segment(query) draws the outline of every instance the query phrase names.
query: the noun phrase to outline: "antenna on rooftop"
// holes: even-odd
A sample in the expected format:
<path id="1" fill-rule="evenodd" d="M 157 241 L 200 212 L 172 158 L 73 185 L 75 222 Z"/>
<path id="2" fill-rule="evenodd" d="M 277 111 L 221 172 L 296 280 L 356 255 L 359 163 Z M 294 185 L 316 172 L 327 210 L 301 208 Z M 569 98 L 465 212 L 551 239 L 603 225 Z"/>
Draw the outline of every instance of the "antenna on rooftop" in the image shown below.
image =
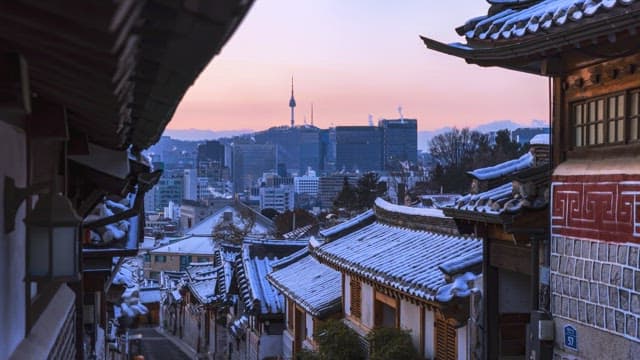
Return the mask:
<path id="1" fill-rule="evenodd" d="M 311 104 L 311 124 L 313 127 L 314 123 L 314 116 L 313 101 Z"/>
<path id="2" fill-rule="evenodd" d="M 404 123 L 404 117 L 402 111 L 403 110 L 401 105 L 399 105 L 397 111 L 398 109 L 398 112 L 400 116 L 401 123 Z"/>

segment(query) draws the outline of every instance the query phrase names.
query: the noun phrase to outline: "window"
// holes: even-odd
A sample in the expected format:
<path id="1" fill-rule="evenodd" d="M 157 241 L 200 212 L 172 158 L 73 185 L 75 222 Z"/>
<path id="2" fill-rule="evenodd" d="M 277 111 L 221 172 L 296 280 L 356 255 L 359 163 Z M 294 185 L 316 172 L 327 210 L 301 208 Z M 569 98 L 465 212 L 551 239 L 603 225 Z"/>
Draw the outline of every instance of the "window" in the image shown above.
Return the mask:
<path id="1" fill-rule="evenodd" d="M 161 263 L 165 263 L 167 259 L 166 256 L 162 255 L 158 255 L 154 256 L 154 262 Z"/>
<path id="2" fill-rule="evenodd" d="M 190 265 L 192 261 L 192 257 L 189 255 L 185 255 L 187 256 L 180 256 L 180 271 L 184 271 Z"/>
<path id="3" fill-rule="evenodd" d="M 197 262 L 210 262 L 210 258 L 208 257 L 199 257 L 201 256 L 197 257 Z"/>
<path id="4" fill-rule="evenodd" d="M 375 292 L 374 315 L 374 327 L 389 327 L 393 328 L 398 326 L 398 314 L 397 312 L 398 304 L 397 300 L 381 293 Z"/>
<path id="5" fill-rule="evenodd" d="M 144 255 L 144 262 L 151 262 L 151 258 L 150 254 L 146 253 Z"/>
<path id="6" fill-rule="evenodd" d="M 448 321 L 442 315 L 438 313 L 436 317 L 435 325 L 436 329 L 436 358 L 439 360 L 457 360 L 457 349 L 456 330 L 452 324 Z"/>
<path id="7" fill-rule="evenodd" d="M 640 90 L 618 93 L 574 103 L 572 109 L 573 144 L 575 148 L 611 144 L 622 144 L 640 140 L 639 117 L 639 104 Z"/>
<path id="8" fill-rule="evenodd" d="M 359 281 L 351 279 L 350 284 L 350 312 L 353 317 L 360 319 L 361 317 L 361 284 Z"/>

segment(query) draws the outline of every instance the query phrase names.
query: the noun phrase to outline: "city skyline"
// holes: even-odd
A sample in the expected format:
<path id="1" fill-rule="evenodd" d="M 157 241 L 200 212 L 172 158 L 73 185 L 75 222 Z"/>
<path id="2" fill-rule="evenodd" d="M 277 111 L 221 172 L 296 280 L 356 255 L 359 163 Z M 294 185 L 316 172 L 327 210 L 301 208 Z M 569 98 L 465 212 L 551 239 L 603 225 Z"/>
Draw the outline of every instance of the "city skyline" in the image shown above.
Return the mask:
<path id="1" fill-rule="evenodd" d="M 472 17 L 486 14 L 488 4 L 483 1 L 464 0 L 457 4 L 455 13 L 447 4 L 411 1 L 389 7 L 366 3 L 364 13 L 360 2 L 348 3 L 335 2 L 309 3 L 288 1 L 257 2 L 229 44 L 205 70 L 185 96 L 168 129 L 257 130 L 290 124 L 289 100 L 291 75 L 295 80 L 296 124 L 309 123 L 312 103 L 314 108 L 314 125 L 321 127 L 367 124 L 369 113 L 375 118 L 398 118 L 397 106 L 403 106 L 405 118 L 418 118 L 418 131 L 431 130 L 447 126 L 473 126 L 491 121 L 508 119 L 525 125 L 536 119 L 548 121 L 548 98 L 543 95 L 547 86 L 547 79 L 498 69 L 469 66 L 460 60 L 427 51 L 418 35 L 433 36 L 448 42 L 463 41 L 452 29 Z M 283 17 L 287 13 L 296 14 L 290 18 Z"/>

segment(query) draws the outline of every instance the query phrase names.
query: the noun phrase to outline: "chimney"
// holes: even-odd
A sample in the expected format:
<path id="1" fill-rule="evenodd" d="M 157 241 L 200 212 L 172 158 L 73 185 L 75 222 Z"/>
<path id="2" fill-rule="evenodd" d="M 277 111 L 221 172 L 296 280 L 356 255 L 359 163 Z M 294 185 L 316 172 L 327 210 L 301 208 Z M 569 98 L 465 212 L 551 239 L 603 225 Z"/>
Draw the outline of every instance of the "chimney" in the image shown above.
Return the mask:
<path id="1" fill-rule="evenodd" d="M 545 163 L 550 163 L 550 134 L 539 134 L 530 139 L 530 147 L 529 151 L 534 157 L 534 167 Z"/>

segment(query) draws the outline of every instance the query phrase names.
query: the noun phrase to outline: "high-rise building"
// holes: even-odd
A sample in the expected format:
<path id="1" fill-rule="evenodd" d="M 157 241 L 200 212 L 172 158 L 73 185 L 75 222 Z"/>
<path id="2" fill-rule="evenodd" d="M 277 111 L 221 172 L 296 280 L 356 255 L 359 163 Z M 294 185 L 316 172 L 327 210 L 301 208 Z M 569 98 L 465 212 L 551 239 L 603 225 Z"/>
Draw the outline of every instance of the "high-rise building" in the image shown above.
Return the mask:
<path id="1" fill-rule="evenodd" d="M 189 200 L 198 200 L 198 178 L 196 169 L 184 169 L 184 175 L 183 188 L 184 186 L 183 194 L 183 198 Z"/>
<path id="2" fill-rule="evenodd" d="M 417 119 L 402 119 L 384 119 L 380 120 L 378 125 L 381 129 L 383 133 L 383 142 L 382 140 L 384 168 L 386 170 L 394 170 L 400 167 L 399 161 L 408 161 L 412 163 L 417 163 Z"/>
<path id="3" fill-rule="evenodd" d="M 169 202 L 172 202 L 176 204 L 180 204 L 184 195 L 184 188 L 183 184 L 184 180 L 184 174 L 182 170 L 177 170 L 173 171 L 165 171 L 159 180 L 158 184 L 156 185 L 155 198 L 155 205 L 156 209 L 162 209 L 168 206 Z"/>
<path id="4" fill-rule="evenodd" d="M 233 174 L 234 192 L 239 193 L 249 190 L 253 187 L 257 186 L 257 180 L 261 177 L 264 172 L 276 170 L 276 145 L 270 144 L 236 144 L 233 148 Z"/>
<path id="5" fill-rule="evenodd" d="M 198 146 L 197 155 L 197 162 L 198 176 L 211 178 L 215 181 L 220 181 L 223 177 L 225 165 L 225 146 L 218 141 L 208 141 Z"/>
<path id="6" fill-rule="evenodd" d="M 370 171 L 379 171 L 383 169 L 383 161 L 382 138 L 383 134 L 380 128 L 373 126 L 338 126 L 336 129 L 336 171 L 358 172 L 362 173 Z"/>
<path id="7" fill-rule="evenodd" d="M 277 145 L 277 162 L 285 165 L 286 169 L 290 172 L 301 174 L 309 167 L 316 168 L 320 167 L 320 161 L 321 157 L 320 150 L 320 129 L 314 126 L 306 125 L 294 127 L 274 127 L 267 130 L 255 133 L 254 137 L 256 144 L 270 144 Z"/>

